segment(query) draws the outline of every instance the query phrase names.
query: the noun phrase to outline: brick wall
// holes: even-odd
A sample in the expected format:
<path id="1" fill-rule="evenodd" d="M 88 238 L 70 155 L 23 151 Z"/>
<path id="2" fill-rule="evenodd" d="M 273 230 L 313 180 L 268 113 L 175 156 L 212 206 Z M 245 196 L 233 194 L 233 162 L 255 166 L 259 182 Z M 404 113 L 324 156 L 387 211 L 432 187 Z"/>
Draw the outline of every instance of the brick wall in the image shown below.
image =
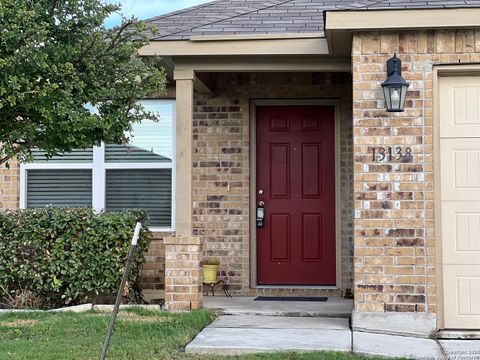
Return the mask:
<path id="1" fill-rule="evenodd" d="M 164 298 L 165 280 L 165 251 L 164 238 L 169 234 L 159 233 L 153 233 L 153 238 L 145 256 L 145 263 L 142 268 L 140 281 L 143 289 L 144 296 L 146 300 Z"/>
<path id="2" fill-rule="evenodd" d="M 18 208 L 19 204 L 19 166 L 17 161 L 13 160 L 14 161 L 10 161 L 10 167 L 8 168 L 4 165 L 0 167 L 0 209 L 14 209 Z"/>
<path id="3" fill-rule="evenodd" d="M 453 31 L 415 31 L 354 33 L 352 56 L 353 65 L 354 172 L 355 214 L 355 306 L 357 311 L 376 312 L 413 312 L 436 313 L 436 295 L 433 184 L 433 64 L 475 63 L 480 61 L 480 32 L 471 30 Z M 411 83 L 408 94 L 404 113 L 387 113 L 384 109 L 384 103 L 380 85 L 386 76 L 386 62 L 395 52 L 402 61 L 403 77 Z M 404 163 L 397 161 L 377 163 L 372 162 L 372 146 L 394 146 L 411 147 L 414 155 L 413 162 Z"/>
<path id="4" fill-rule="evenodd" d="M 213 258 L 220 258 L 220 276 L 229 282 L 233 293 L 247 295 L 279 293 L 274 291 L 262 289 L 252 290 L 250 280 L 251 271 L 250 212 L 250 99 L 340 99 L 341 141 L 341 213 L 342 288 L 353 287 L 353 249 L 351 245 L 353 240 L 353 200 L 350 189 L 352 185 L 352 171 L 351 86 L 351 80 L 348 74 L 276 73 L 214 74 L 215 93 L 210 96 L 196 96 L 194 108 L 193 171 L 194 235 L 199 236 L 204 240 L 204 255 L 206 259 Z M 314 292 L 294 290 L 296 295 L 306 295 Z M 339 294 L 332 291 L 323 291 L 328 295 Z M 290 294 L 293 290 L 285 290 L 281 294 Z"/>

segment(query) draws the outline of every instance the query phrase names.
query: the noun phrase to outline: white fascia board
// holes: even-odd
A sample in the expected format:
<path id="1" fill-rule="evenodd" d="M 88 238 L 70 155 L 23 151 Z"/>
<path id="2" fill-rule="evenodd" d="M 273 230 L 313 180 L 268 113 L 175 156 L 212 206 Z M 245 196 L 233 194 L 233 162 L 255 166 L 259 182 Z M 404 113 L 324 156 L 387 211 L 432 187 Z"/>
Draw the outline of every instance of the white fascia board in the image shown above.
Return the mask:
<path id="1" fill-rule="evenodd" d="M 325 28 L 328 37 L 330 31 L 341 30 L 347 30 L 351 31 L 358 30 L 401 30 L 428 29 L 447 29 L 478 28 L 480 25 L 480 8 L 432 8 L 428 9 L 410 9 L 354 10 L 338 11 L 334 10 L 326 11 L 326 23 Z"/>
<path id="2" fill-rule="evenodd" d="M 262 55 L 328 55 L 328 48 L 326 39 L 322 37 L 312 38 L 305 38 L 258 39 L 227 40 L 193 41 L 186 40 L 178 41 L 152 41 L 138 51 L 141 56 L 239 56 Z"/>

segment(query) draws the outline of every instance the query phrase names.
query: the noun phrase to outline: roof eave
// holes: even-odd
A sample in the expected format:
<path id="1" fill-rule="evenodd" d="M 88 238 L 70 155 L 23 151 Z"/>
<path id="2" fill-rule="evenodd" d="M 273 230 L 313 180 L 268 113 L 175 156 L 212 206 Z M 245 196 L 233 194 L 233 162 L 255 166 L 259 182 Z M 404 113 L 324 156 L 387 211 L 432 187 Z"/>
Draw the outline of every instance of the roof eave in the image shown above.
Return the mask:
<path id="1" fill-rule="evenodd" d="M 459 8 L 417 8 L 411 9 L 347 10 L 325 10 L 325 31 L 328 38 L 328 32 L 335 30 L 362 31 L 363 30 L 404 30 L 427 29 L 452 29 L 480 27 L 480 8 L 469 7 L 465 8 L 457 7 Z"/>
<path id="2" fill-rule="evenodd" d="M 451 29 L 474 28 L 480 27 L 480 8 L 470 8 L 426 8 L 404 9 L 385 9 L 373 10 L 369 9 L 355 10 L 327 10 L 324 14 L 325 32 L 330 54 L 343 55 L 351 53 L 352 33 L 356 31 L 422 30 L 433 29 Z"/>
<path id="3" fill-rule="evenodd" d="M 329 55 L 327 41 L 323 33 L 310 34 L 290 34 L 256 35 L 196 36 L 189 40 L 153 40 L 147 45 L 140 49 L 140 56 L 241 56 L 276 55 Z"/>

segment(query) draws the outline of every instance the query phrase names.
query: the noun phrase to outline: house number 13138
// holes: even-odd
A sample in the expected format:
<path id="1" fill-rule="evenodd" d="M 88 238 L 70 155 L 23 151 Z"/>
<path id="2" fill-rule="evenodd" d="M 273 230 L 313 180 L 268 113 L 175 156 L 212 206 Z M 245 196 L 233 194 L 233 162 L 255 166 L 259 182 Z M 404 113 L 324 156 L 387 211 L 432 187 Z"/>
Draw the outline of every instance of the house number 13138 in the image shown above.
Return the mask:
<path id="1" fill-rule="evenodd" d="M 411 147 L 372 147 L 372 160 L 375 162 L 382 162 L 386 161 L 389 162 L 394 160 L 404 162 L 411 162 L 413 159 L 413 155 Z"/>

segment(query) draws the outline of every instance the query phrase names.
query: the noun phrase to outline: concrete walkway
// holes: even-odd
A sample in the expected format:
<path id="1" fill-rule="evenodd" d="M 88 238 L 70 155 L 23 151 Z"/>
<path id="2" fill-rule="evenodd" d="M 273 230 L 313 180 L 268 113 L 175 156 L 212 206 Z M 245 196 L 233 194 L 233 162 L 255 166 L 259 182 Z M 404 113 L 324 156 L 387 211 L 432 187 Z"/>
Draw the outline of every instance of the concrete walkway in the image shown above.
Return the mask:
<path id="1" fill-rule="evenodd" d="M 255 297 L 238 297 L 228 298 L 220 296 L 206 296 L 204 299 L 204 307 L 209 309 L 219 310 L 222 315 L 253 315 L 303 317 L 319 316 L 326 317 L 339 317 L 350 318 L 353 307 L 353 300 L 340 298 L 329 298 L 326 302 L 294 301 L 254 301 Z"/>
<path id="2" fill-rule="evenodd" d="M 222 303 L 227 305 L 216 320 L 199 334 L 186 348 L 187 353 L 234 355 L 249 353 L 291 351 L 305 352 L 310 351 L 337 351 L 388 357 L 458 360 L 480 360 L 480 340 L 435 340 L 429 339 L 351 331 L 349 321 L 339 309 L 340 304 L 346 307 L 346 303 L 334 301 L 328 306 L 324 303 L 302 303 L 302 311 L 290 302 L 279 304 L 268 304 L 268 302 L 252 302 L 246 298 L 238 298 L 234 301 L 220 297 L 206 298 L 205 304 L 216 309 L 222 309 Z M 298 316 L 290 316 L 286 313 L 295 313 Z"/>
<path id="3" fill-rule="evenodd" d="M 348 320 L 340 318 L 292 317 L 248 315 L 225 315 L 218 318 L 198 335 L 196 339 L 187 346 L 186 351 L 192 353 L 204 353 L 229 355 L 260 352 L 291 351 L 320 351 L 324 350 L 351 351 L 351 333 L 348 326 Z"/>

